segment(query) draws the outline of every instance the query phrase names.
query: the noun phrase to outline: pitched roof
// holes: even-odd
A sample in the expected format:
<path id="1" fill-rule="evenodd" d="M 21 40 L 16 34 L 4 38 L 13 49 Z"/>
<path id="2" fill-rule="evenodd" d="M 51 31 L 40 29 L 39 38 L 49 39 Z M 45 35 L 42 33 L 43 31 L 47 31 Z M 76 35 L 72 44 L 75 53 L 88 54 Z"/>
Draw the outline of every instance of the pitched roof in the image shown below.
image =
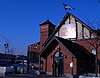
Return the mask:
<path id="1" fill-rule="evenodd" d="M 71 16 L 75 18 L 75 20 L 81 23 L 88 29 L 93 33 L 95 34 L 92 28 L 91 28 L 79 19 L 72 14 L 71 13 L 67 13 L 63 18 L 59 24 L 55 29 L 54 31 L 46 41 L 45 40 L 44 47 L 50 40 L 51 38 L 52 40 L 53 35 L 54 37 L 57 32 L 65 22 L 68 17 Z"/>
<path id="2" fill-rule="evenodd" d="M 67 13 L 63 18 L 56 28 L 55 29 L 54 31 L 50 36 L 45 42 L 43 48 L 40 53 L 41 57 L 43 54 L 44 57 L 48 55 L 56 46 L 59 42 L 60 43 L 67 49 L 65 50 L 68 50 L 73 56 L 78 57 L 78 55 L 87 55 L 85 56 L 90 55 L 92 55 L 88 52 L 87 51 L 84 47 L 83 47 L 77 44 L 62 38 L 56 37 L 55 38 L 55 33 L 56 35 L 57 31 L 59 31 L 59 30 L 64 23 L 65 23 L 66 19 L 68 19 L 69 16 L 73 16 L 71 17 L 76 18 L 74 19 L 82 24 L 89 30 L 93 33 L 95 34 L 95 33 L 92 28 L 91 28 L 79 19 L 70 13 Z M 45 51 L 50 51 L 47 53 L 45 53 Z M 68 44 L 70 45 L 67 45 Z"/>
<path id="3" fill-rule="evenodd" d="M 66 52 L 68 52 L 74 57 L 80 58 L 82 56 L 87 57 L 94 56 L 92 54 L 88 52 L 85 48 L 77 44 L 72 42 L 72 41 L 58 37 L 53 37 L 50 41 L 42 50 L 40 54 L 40 56 L 45 58 L 51 53 L 53 49 L 55 49 L 56 46 L 60 43 L 66 50 Z"/>
<path id="4" fill-rule="evenodd" d="M 55 25 L 48 20 L 47 20 L 41 24 L 40 23 L 40 27 L 42 25 L 49 24 L 55 26 Z"/>
<path id="5" fill-rule="evenodd" d="M 88 56 L 93 55 L 87 51 L 84 47 L 78 44 L 73 42 L 70 40 L 65 39 L 58 37 L 56 37 L 58 41 L 59 42 L 72 53 L 75 57 L 79 57 L 81 55 L 85 56 L 90 55 Z"/>

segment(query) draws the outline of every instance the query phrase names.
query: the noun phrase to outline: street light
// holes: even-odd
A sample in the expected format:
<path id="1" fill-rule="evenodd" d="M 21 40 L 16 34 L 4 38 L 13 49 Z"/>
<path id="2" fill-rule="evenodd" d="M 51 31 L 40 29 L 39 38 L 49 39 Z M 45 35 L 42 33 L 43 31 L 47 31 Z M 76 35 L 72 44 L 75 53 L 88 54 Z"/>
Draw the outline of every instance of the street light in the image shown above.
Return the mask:
<path id="1" fill-rule="evenodd" d="M 5 55 L 7 52 L 8 44 L 4 44 L 5 51 Z"/>

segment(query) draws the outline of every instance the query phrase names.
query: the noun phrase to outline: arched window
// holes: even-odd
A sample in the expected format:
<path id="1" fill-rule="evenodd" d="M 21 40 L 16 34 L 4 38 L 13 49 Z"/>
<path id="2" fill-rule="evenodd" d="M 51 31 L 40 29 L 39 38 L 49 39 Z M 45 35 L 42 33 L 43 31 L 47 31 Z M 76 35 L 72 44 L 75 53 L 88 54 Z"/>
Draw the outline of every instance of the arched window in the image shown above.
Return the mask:
<path id="1" fill-rule="evenodd" d="M 60 49 L 57 49 L 57 50 L 53 56 L 53 75 L 56 76 L 63 76 L 64 72 L 64 56 L 62 52 L 61 53 Z"/>

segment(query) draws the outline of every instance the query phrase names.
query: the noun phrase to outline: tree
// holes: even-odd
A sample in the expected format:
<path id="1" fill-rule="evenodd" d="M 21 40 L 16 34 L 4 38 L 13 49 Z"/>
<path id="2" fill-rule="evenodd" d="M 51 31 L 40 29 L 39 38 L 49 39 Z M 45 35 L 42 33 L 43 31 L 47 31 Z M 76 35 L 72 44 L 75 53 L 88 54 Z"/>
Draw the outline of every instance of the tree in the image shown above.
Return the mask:
<path id="1" fill-rule="evenodd" d="M 13 54 L 15 52 L 15 48 L 12 46 L 11 41 L 8 40 L 8 39 L 3 36 L 2 39 L 3 37 L 4 42 L 3 47 L 4 45 L 5 52 L 4 50 L 5 54 Z"/>

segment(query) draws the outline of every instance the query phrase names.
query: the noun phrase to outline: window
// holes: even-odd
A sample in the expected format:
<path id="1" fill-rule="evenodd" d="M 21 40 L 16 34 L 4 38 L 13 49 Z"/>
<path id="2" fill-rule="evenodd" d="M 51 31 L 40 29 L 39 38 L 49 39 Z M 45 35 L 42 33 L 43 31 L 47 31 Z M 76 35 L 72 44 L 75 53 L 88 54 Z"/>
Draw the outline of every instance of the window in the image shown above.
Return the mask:
<path id="1" fill-rule="evenodd" d="M 35 46 L 34 45 L 34 49 L 37 49 L 39 47 Z"/>
<path id="2" fill-rule="evenodd" d="M 65 38 L 63 39 L 72 38 L 76 38 L 76 28 L 75 24 L 65 24 L 61 27 L 60 31 L 59 35 L 60 33 L 60 37 Z"/>
<path id="3" fill-rule="evenodd" d="M 45 37 L 46 35 L 47 34 L 42 34 L 42 37 Z"/>
<path id="4" fill-rule="evenodd" d="M 59 57 L 59 51 L 55 53 L 55 57 Z"/>

